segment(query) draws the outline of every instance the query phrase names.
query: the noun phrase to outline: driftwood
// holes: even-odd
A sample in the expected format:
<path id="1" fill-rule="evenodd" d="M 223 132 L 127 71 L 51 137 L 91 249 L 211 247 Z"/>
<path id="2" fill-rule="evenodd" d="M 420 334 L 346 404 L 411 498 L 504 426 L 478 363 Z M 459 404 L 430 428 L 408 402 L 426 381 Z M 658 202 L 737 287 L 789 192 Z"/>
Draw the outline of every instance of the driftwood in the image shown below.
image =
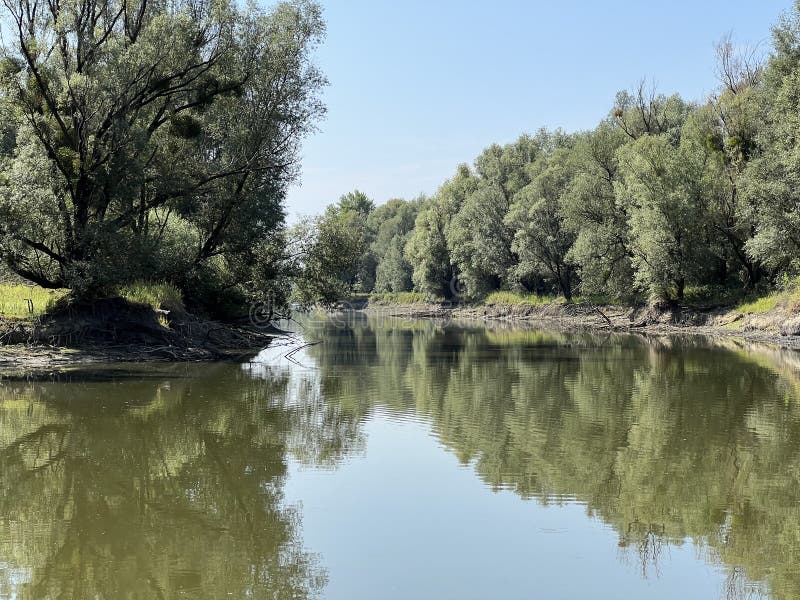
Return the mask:
<path id="1" fill-rule="evenodd" d="M 317 345 L 321 343 L 321 341 L 317 341 L 306 343 L 296 347 L 283 355 L 283 357 L 294 363 L 299 365 L 300 363 L 293 358 L 294 354 L 307 347 Z"/>

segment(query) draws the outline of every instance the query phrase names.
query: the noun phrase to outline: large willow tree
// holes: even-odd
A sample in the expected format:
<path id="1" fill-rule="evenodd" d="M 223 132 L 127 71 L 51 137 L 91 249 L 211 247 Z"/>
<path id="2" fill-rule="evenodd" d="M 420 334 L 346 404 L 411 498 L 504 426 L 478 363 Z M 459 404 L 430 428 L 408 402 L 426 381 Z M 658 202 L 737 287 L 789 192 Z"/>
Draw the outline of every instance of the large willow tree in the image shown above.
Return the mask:
<path id="1" fill-rule="evenodd" d="M 267 11 L 220 0 L 4 0 L 2 64 L 0 70 L 0 162 L 0 256 L 10 270 L 45 287 L 70 287 L 87 294 L 130 279 L 157 278 L 180 283 L 215 280 L 221 289 L 251 284 L 275 271 L 264 263 L 280 256 L 285 188 L 297 175 L 298 145 L 324 111 L 318 95 L 326 81 L 308 57 L 325 31 L 318 5 L 304 0 L 282 3 Z"/>

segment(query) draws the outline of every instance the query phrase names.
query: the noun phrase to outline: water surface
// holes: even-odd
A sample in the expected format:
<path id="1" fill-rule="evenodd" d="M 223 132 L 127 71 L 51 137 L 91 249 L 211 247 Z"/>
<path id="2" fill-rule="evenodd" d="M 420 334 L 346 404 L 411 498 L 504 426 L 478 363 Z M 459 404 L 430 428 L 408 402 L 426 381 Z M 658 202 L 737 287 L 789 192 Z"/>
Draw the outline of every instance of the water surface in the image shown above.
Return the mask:
<path id="1" fill-rule="evenodd" d="M 693 338 L 606 336 L 437 323 L 339 318 L 307 322 L 297 343 L 318 342 L 286 357 L 289 346 L 275 344 L 248 364 L 109 366 L 59 376 L 48 382 L 4 382 L 0 387 L 0 598 L 576 598 L 761 598 L 800 598 L 800 372 L 796 355 Z"/>

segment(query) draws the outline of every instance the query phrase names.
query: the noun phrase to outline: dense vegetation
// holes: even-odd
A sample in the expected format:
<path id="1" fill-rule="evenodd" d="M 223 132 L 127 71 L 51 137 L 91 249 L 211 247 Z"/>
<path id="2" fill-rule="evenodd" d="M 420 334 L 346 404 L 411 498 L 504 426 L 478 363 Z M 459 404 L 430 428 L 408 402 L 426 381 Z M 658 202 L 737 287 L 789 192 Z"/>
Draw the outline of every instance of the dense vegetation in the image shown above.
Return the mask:
<path id="1" fill-rule="evenodd" d="M 322 215 L 286 230 L 283 203 L 287 188 L 297 177 L 298 145 L 324 111 L 318 93 L 326 82 L 309 57 L 325 31 L 319 7 L 308 0 L 282 2 L 268 11 L 209 0 L 160 4 L 94 0 L 45 3 L 40 0 L 4 1 L 4 40 L 0 69 L 0 269 L 49 289 L 68 288 L 76 295 L 91 297 L 151 283 L 175 286 L 188 306 L 224 312 L 248 302 L 269 300 L 269 307 L 285 305 L 292 293 L 301 304 L 332 303 L 354 293 L 415 292 L 414 298 L 479 300 L 497 291 L 572 298 L 577 294 L 617 301 L 729 298 L 784 286 L 800 274 L 800 165 L 796 159 L 800 146 L 800 2 L 774 27 L 772 50 L 766 61 L 725 39 L 718 45 L 719 87 L 704 103 L 658 94 L 643 84 L 631 92 L 620 92 L 608 116 L 592 131 L 571 132 L 540 130 L 504 146 L 492 144 L 470 165 L 462 164 L 432 197 L 391 200 L 380 207 L 360 191 L 348 193 Z"/>
<path id="2" fill-rule="evenodd" d="M 297 176 L 298 145 L 324 111 L 318 93 L 326 81 L 308 57 L 325 32 L 319 6 L 307 0 L 284 1 L 268 11 L 223 0 L 161 2 L 110 0 L 8 0 L 3 3 L 3 43 L 0 61 L 0 257 L 5 269 L 45 288 L 69 288 L 75 295 L 92 297 L 141 281 L 177 285 L 191 304 L 218 308 L 267 297 L 285 298 L 288 290 L 283 201 L 287 187 Z"/>
<path id="3" fill-rule="evenodd" d="M 719 87 L 704 103 L 689 102 L 676 95 L 660 95 L 643 84 L 632 92 L 620 92 L 609 114 L 594 130 L 574 133 L 541 130 L 509 144 L 489 146 L 470 166 L 462 164 L 433 197 L 407 202 L 396 200 L 377 208 L 362 193 L 349 194 L 319 218 L 302 226 L 312 234 L 305 275 L 299 284 L 300 298 L 324 303 L 352 292 L 419 292 L 436 299 L 482 299 L 495 290 L 561 295 L 569 301 L 576 293 L 619 301 L 655 299 L 673 301 L 714 296 L 729 298 L 758 289 L 784 285 L 800 272 L 800 134 L 800 2 L 774 27 L 772 53 L 762 62 L 754 51 L 741 51 L 727 38 L 718 45 Z"/>

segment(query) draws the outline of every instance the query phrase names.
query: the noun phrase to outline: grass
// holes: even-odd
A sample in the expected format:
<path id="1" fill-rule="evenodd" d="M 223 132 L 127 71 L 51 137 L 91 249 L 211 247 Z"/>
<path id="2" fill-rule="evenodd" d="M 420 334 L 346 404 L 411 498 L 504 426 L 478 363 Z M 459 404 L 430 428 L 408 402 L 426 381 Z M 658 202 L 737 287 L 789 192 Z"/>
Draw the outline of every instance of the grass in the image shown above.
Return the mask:
<path id="1" fill-rule="evenodd" d="M 783 292 L 774 292 L 770 294 L 750 301 L 742 303 L 736 306 L 735 310 L 742 314 L 761 314 L 766 313 L 776 308 L 781 299 Z"/>
<path id="2" fill-rule="evenodd" d="M 376 293 L 369 296 L 370 303 L 381 304 L 424 304 L 429 302 L 429 300 L 425 294 L 417 292 L 387 292 L 383 293 Z"/>
<path id="3" fill-rule="evenodd" d="M 0 287 L 0 316 L 17 319 L 31 319 L 45 314 L 52 309 L 55 303 L 69 293 L 68 289 L 50 290 L 34 285 L 3 283 Z M 180 291 L 172 285 L 163 283 L 153 283 L 137 282 L 118 288 L 115 293 L 130 301 L 148 305 L 154 309 L 177 310 L 184 309 Z M 159 321 L 166 327 L 168 322 L 163 315 L 159 315 Z"/>
<path id="4" fill-rule="evenodd" d="M 165 283 L 134 282 L 134 283 L 119 287 L 116 291 L 120 296 L 131 302 L 149 305 L 154 309 L 175 310 L 180 310 L 184 309 L 181 293 L 175 286 Z"/>
<path id="5" fill-rule="evenodd" d="M 117 288 L 116 292 L 128 301 L 151 306 L 155 310 L 161 309 L 171 311 L 184 309 L 181 292 L 173 285 L 166 283 L 152 283 L 139 281 Z M 163 313 L 159 313 L 157 317 L 160 324 L 169 330 L 169 321 Z"/>
<path id="6" fill-rule="evenodd" d="M 6 283 L 0 285 L 0 315 L 9 318 L 32 318 L 44 314 L 53 307 L 56 301 L 68 294 L 69 290 L 62 289 L 52 290 L 33 285 L 14 284 Z"/>
<path id="7" fill-rule="evenodd" d="M 783 284 L 784 289 L 772 292 L 764 296 L 752 299 L 741 303 L 736 306 L 735 310 L 741 314 L 762 314 L 767 313 L 779 307 L 784 308 L 791 312 L 797 312 L 800 308 L 800 277 Z"/>

